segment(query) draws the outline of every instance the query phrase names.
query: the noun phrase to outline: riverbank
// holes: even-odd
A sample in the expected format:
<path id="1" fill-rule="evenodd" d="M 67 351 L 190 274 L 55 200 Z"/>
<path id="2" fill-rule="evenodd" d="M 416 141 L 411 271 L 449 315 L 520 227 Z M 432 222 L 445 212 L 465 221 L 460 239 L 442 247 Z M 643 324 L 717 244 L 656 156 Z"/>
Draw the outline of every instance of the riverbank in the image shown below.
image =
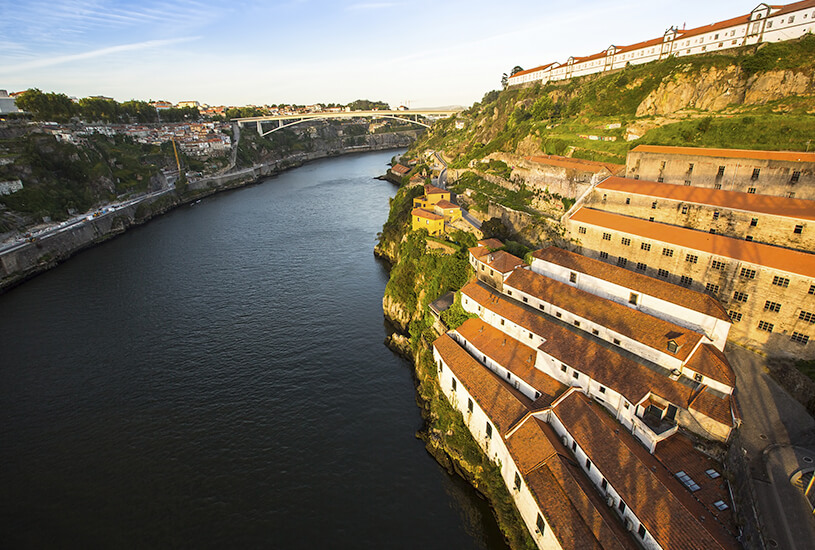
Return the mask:
<path id="1" fill-rule="evenodd" d="M 66 261 L 79 252 L 96 246 L 171 210 L 214 194 L 258 183 L 266 178 L 274 176 L 316 160 L 358 153 L 406 148 L 412 140 L 408 134 L 381 134 L 373 137 L 367 145 L 330 149 L 305 153 L 298 152 L 277 160 L 258 164 L 252 167 L 217 176 L 191 181 L 183 194 L 173 191 L 146 198 L 138 203 L 92 219 L 64 231 L 57 232 L 13 250 L 0 256 L 0 294 L 5 292 L 40 274 L 53 268 Z M 389 138 L 385 136 L 393 136 L 398 139 Z"/>

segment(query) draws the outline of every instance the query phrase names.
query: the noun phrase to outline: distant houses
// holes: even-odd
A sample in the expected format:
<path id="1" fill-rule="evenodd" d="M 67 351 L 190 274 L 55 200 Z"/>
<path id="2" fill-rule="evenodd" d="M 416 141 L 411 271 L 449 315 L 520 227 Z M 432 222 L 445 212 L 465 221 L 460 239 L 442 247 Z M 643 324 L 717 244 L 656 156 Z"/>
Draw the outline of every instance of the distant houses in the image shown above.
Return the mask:
<path id="1" fill-rule="evenodd" d="M 461 207 L 451 202 L 451 192 L 429 184 L 424 185 L 425 194 L 413 199 L 413 209 L 411 213 L 412 221 L 412 230 L 426 229 L 430 235 L 437 236 L 445 232 L 445 225 L 454 222 L 462 217 Z"/>

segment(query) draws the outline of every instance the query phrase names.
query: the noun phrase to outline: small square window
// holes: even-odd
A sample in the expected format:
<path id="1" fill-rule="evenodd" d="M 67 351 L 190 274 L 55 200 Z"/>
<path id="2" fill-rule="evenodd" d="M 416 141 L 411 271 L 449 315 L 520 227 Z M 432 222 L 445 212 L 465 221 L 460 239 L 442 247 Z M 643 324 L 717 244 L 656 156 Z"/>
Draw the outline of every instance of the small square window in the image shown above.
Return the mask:
<path id="1" fill-rule="evenodd" d="M 637 265 L 637 270 L 642 271 L 644 271 L 643 272 L 647 270 L 647 264 L 646 264 L 642 262 L 638 262 Z"/>
<path id="2" fill-rule="evenodd" d="M 750 226 L 752 227 L 756 227 L 758 222 L 758 218 L 752 218 L 751 221 Z"/>
<path id="3" fill-rule="evenodd" d="M 621 267 L 625 267 L 627 264 L 627 259 L 623 257 L 618 257 L 617 261 L 617 265 Z"/>
<path id="4" fill-rule="evenodd" d="M 740 272 L 740 276 L 749 279 L 754 279 L 756 276 L 757 271 L 753 269 L 746 268 L 742 268 Z"/>
<path id="5" fill-rule="evenodd" d="M 667 270 L 663 269 L 659 268 L 661 269 L 658 269 L 658 276 L 664 278 L 668 278 L 669 274 L 669 273 Z"/>
<path id="6" fill-rule="evenodd" d="M 599 257 L 602 259 L 608 259 L 609 255 L 608 252 L 604 251 L 602 251 L 599 253 Z"/>
<path id="7" fill-rule="evenodd" d="M 773 324 L 761 320 L 758 324 L 758 329 L 764 331 L 769 332 L 773 332 L 774 326 Z"/>
<path id="8" fill-rule="evenodd" d="M 778 276 L 774 276 L 773 279 L 772 284 L 783 288 L 787 288 L 789 285 L 790 280 L 787 278 Z"/>
<path id="9" fill-rule="evenodd" d="M 604 386 L 600 386 L 599 391 L 601 393 L 605 394 L 606 392 L 606 388 Z"/>
<path id="10" fill-rule="evenodd" d="M 806 345 L 808 342 L 809 338 L 810 337 L 797 332 L 793 332 L 790 338 L 790 340 L 794 342 L 802 345 Z"/>
<path id="11" fill-rule="evenodd" d="M 738 312 L 731 310 L 728 312 L 732 322 L 737 322 L 741 321 L 742 317 L 742 314 Z"/>
<path id="12" fill-rule="evenodd" d="M 655 202 L 652 202 L 651 209 L 656 209 L 657 207 L 657 201 L 653 201 Z"/>
<path id="13" fill-rule="evenodd" d="M 754 187 L 749 187 L 747 193 L 750 194 L 755 194 L 756 192 L 756 188 Z"/>
<path id="14" fill-rule="evenodd" d="M 629 302 L 630 304 L 637 305 L 639 297 L 640 296 L 636 293 L 630 293 Z"/>
<path id="15" fill-rule="evenodd" d="M 717 176 L 715 177 L 719 178 L 723 177 L 725 169 L 725 166 L 721 166 L 721 164 L 718 168 Z"/>
<path id="16" fill-rule="evenodd" d="M 802 234 L 803 229 L 803 225 L 796 225 L 793 232 L 795 234 Z"/>
<path id="17" fill-rule="evenodd" d="M 574 272 L 570 272 L 570 274 L 569 279 L 571 283 L 576 283 L 577 281 L 577 274 Z"/>
<path id="18" fill-rule="evenodd" d="M 567 368 L 565 364 L 561 364 L 560 370 L 562 371 L 560 372 L 567 372 Z"/>
<path id="19" fill-rule="evenodd" d="M 719 211 L 714 211 L 713 214 L 713 220 L 718 220 L 720 214 Z"/>
<path id="20" fill-rule="evenodd" d="M 623 237 L 621 240 L 622 245 L 627 246 L 629 246 L 631 243 L 631 239 L 626 237 Z"/>
<path id="21" fill-rule="evenodd" d="M 693 280 L 691 277 L 685 276 L 681 276 L 680 279 L 680 284 L 684 286 L 690 286 L 693 284 Z"/>
<path id="22" fill-rule="evenodd" d="M 625 203 L 626 205 L 630 205 L 630 201 L 631 201 L 630 197 L 627 197 Z"/>
<path id="23" fill-rule="evenodd" d="M 792 172 L 792 177 L 791 175 L 790 183 L 793 184 L 798 182 L 800 178 L 800 171 L 796 171 L 798 170 Z"/>
<path id="24" fill-rule="evenodd" d="M 673 249 L 663 248 L 662 253 L 664 256 L 668 257 L 672 257 L 674 253 L 674 251 Z"/>
<path id="25" fill-rule="evenodd" d="M 689 263 L 696 264 L 698 260 L 698 256 L 697 255 L 687 254 L 685 260 Z"/>
<path id="26" fill-rule="evenodd" d="M 758 179 L 760 174 L 760 170 L 759 168 L 755 168 L 752 173 L 751 180 L 755 181 L 756 180 Z"/>
<path id="27" fill-rule="evenodd" d="M 687 214 L 689 209 L 688 205 L 682 205 L 681 210 L 682 214 Z"/>
<path id="28" fill-rule="evenodd" d="M 573 371 L 573 378 L 575 379 L 579 379 L 579 373 L 575 371 L 574 373 Z"/>
<path id="29" fill-rule="evenodd" d="M 649 243 L 641 243 L 641 249 L 645 251 L 650 251 L 651 247 L 651 244 Z"/>
<path id="30" fill-rule="evenodd" d="M 578 229 L 579 234 L 586 234 L 587 230 L 586 231 L 586 227 L 582 226 L 581 225 Z"/>
<path id="31" fill-rule="evenodd" d="M 619 339 L 615 338 L 614 337 L 613 342 L 616 345 L 620 345 L 621 343 L 621 341 Z"/>
<path id="32" fill-rule="evenodd" d="M 726 263 L 722 261 L 716 260 L 712 260 L 711 267 L 713 269 L 719 270 L 723 270 L 726 266 Z"/>
<path id="33" fill-rule="evenodd" d="M 781 304 L 771 301 L 765 301 L 764 311 L 777 312 L 781 311 L 780 310 Z"/>
<path id="34" fill-rule="evenodd" d="M 610 241 L 611 239 L 611 234 L 609 233 L 603 233 L 603 235 L 602 239 L 606 241 Z"/>
<path id="35" fill-rule="evenodd" d="M 733 299 L 736 301 L 745 303 L 748 299 L 748 294 L 742 292 L 736 291 L 734 293 Z"/>

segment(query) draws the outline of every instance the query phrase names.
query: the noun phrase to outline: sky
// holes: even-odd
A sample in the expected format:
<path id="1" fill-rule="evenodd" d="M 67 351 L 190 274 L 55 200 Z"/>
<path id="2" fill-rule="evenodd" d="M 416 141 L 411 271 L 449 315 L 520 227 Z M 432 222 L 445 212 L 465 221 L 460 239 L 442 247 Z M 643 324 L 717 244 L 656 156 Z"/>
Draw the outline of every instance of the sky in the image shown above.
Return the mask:
<path id="1" fill-rule="evenodd" d="M 211 105 L 346 103 L 361 98 L 418 108 L 471 105 L 491 90 L 500 88 L 501 75 L 518 65 L 526 69 L 554 61 L 596 53 L 612 44 L 626 45 L 662 35 L 671 26 L 691 28 L 748 13 L 759 3 L 755 0 L 618 0 L 614 2 L 594 0 L 408 0 L 404 1 L 306 0 L 259 1 L 173 0 L 26 0 L 22 2 L 0 1 L 0 88 L 13 92 L 35 87 L 78 97 L 101 95 L 124 101 L 131 99 L 179 101 L 194 100 Z"/>

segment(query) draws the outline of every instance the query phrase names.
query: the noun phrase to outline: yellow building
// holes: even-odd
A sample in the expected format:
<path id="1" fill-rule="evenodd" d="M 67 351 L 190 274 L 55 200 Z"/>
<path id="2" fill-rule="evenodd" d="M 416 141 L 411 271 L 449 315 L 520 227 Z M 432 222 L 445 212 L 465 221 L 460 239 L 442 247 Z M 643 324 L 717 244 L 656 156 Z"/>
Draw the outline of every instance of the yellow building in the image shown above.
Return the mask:
<path id="1" fill-rule="evenodd" d="M 430 235 L 437 236 L 444 233 L 444 229 L 445 217 L 421 208 L 414 208 L 411 213 L 412 215 L 412 230 L 426 229 Z"/>
<path id="2" fill-rule="evenodd" d="M 461 207 L 447 200 L 441 200 L 433 205 L 434 212 L 439 215 L 443 216 L 446 221 L 452 222 L 462 217 Z"/>
<path id="3" fill-rule="evenodd" d="M 429 184 L 425 184 L 425 194 L 419 197 L 413 198 L 413 204 L 414 208 L 431 208 L 439 202 L 442 201 L 446 201 L 449 203 L 451 196 L 451 192 Z"/>

